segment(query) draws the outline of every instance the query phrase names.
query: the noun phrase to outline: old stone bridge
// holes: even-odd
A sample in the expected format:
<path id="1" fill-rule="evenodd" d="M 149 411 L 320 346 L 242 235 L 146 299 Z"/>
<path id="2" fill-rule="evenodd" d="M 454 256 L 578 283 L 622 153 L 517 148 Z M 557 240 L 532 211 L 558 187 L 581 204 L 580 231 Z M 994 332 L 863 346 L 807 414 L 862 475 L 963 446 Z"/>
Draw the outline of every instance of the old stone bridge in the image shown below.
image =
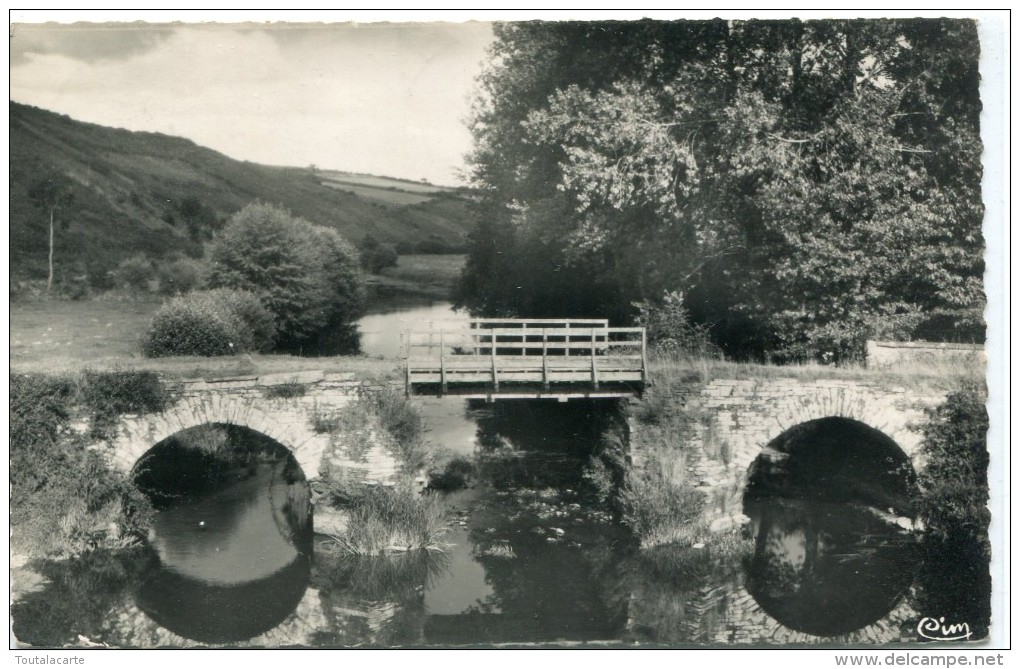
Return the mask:
<path id="1" fill-rule="evenodd" d="M 324 465 L 330 464 L 356 470 L 364 481 L 375 483 L 390 483 L 396 473 L 397 463 L 387 448 L 386 437 L 377 427 L 370 424 L 360 427 L 355 433 L 345 434 L 323 428 L 322 423 L 365 393 L 378 392 L 383 389 L 357 380 L 354 373 L 325 373 L 318 370 L 206 381 L 202 380 L 180 382 L 175 403 L 166 411 L 155 414 L 122 416 L 109 454 L 114 465 L 123 472 L 130 473 L 139 459 L 157 443 L 183 430 L 209 423 L 229 424 L 249 428 L 272 438 L 291 452 L 309 480 L 316 479 Z"/>
<path id="2" fill-rule="evenodd" d="M 920 467 L 919 434 L 911 427 L 923 418 L 923 410 L 944 400 L 944 391 L 913 385 L 909 387 L 858 379 L 771 378 L 767 379 L 720 379 L 694 384 L 670 400 L 695 417 L 688 451 L 696 453 L 677 475 L 693 478 L 710 500 L 707 512 L 720 527 L 726 519 L 739 517 L 750 464 L 778 437 L 791 428 L 816 419 L 838 417 L 860 422 L 890 437 L 910 459 L 916 469 Z M 392 483 L 399 467 L 381 429 L 369 424 L 349 433 L 324 430 L 318 421 L 357 401 L 359 395 L 382 390 L 359 381 L 353 373 L 298 372 L 209 381 L 182 381 L 175 404 L 162 414 L 122 416 L 110 455 L 116 467 L 129 474 L 141 456 L 156 444 L 182 430 L 208 423 L 222 423 L 246 427 L 271 437 L 291 451 L 308 479 L 315 480 L 324 466 L 341 466 L 367 482 Z M 635 467 L 641 467 L 650 447 L 639 426 L 631 422 L 630 456 Z"/>
<path id="3" fill-rule="evenodd" d="M 861 378 L 821 378 L 715 379 L 705 383 L 693 383 L 674 395 L 672 402 L 683 407 L 692 420 L 687 466 L 675 474 L 694 482 L 707 496 L 706 514 L 715 527 L 727 527 L 742 514 L 742 501 L 752 463 L 762 454 L 777 455 L 772 449 L 779 437 L 791 434 L 791 429 L 821 419 L 844 419 L 869 431 L 877 430 L 901 449 L 916 471 L 923 467 L 921 436 L 916 426 L 924 419 L 924 409 L 944 402 L 946 391 L 933 386 L 915 382 L 907 386 L 884 380 L 869 380 L 866 374 Z M 633 466 L 640 468 L 654 444 L 649 443 L 636 421 L 630 420 L 630 454 Z"/>

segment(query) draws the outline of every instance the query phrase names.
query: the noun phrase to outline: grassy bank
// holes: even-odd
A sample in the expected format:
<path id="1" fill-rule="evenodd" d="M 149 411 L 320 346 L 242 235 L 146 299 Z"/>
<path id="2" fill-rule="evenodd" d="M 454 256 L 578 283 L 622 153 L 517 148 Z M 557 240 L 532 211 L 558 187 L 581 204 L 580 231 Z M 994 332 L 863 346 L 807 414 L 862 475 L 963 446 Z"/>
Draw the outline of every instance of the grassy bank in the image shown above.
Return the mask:
<path id="1" fill-rule="evenodd" d="M 162 302 L 152 296 L 110 295 L 107 299 L 85 300 L 37 300 L 10 303 L 10 359 L 12 369 L 24 373 L 73 373 L 85 368 L 108 370 L 127 369 L 156 372 L 177 378 L 198 378 L 212 376 L 231 376 L 318 369 L 329 371 L 359 371 L 379 369 L 379 361 L 365 361 L 357 356 L 310 358 L 278 354 L 213 357 L 178 357 L 162 359 L 142 358 L 141 343 L 145 332 Z M 425 298 L 446 300 L 464 262 L 464 256 L 430 255 L 400 256 L 398 266 L 384 270 L 384 275 L 368 278 L 378 304 L 368 303 L 369 310 L 378 312 L 380 307 L 394 301 Z"/>
<path id="2" fill-rule="evenodd" d="M 466 255 L 429 255 L 399 255 L 397 266 L 383 269 L 382 274 L 368 278 L 370 289 L 376 294 L 384 297 L 390 295 L 413 295 L 445 300 L 450 299 L 452 289 L 466 261 Z"/>
<path id="3" fill-rule="evenodd" d="M 395 367 L 395 363 L 354 356 L 313 358 L 281 354 L 259 354 L 211 357 L 185 356 L 149 359 L 141 356 L 140 347 L 141 337 L 161 303 L 149 301 L 52 301 L 11 304 L 11 370 L 18 373 L 37 373 L 55 375 L 75 375 L 86 369 L 106 371 L 150 371 L 171 378 L 216 378 L 314 370 L 330 372 L 352 372 L 374 376 L 383 375 Z"/>
<path id="4" fill-rule="evenodd" d="M 632 407 L 630 416 L 638 425 L 642 443 L 642 461 L 639 467 L 631 467 L 625 473 L 621 495 L 623 519 L 643 548 L 674 544 L 688 547 L 704 541 L 708 533 L 699 521 L 705 501 L 690 470 L 700 456 L 691 440 L 695 419 L 676 398 L 701 378 L 697 372 L 659 358 L 656 362 L 654 383 Z"/>
<path id="5" fill-rule="evenodd" d="M 16 374 L 11 376 L 10 490 L 12 550 L 28 555 L 62 557 L 78 555 L 97 549 L 118 549 L 136 544 L 145 534 L 152 514 L 150 504 L 127 476 L 111 469 L 103 455 L 93 447 L 112 436 L 110 427 L 121 413 L 149 413 L 163 410 L 171 401 L 171 395 L 155 374 L 134 372 L 108 373 L 87 372 L 74 375 L 53 376 Z"/>
<path id="6" fill-rule="evenodd" d="M 849 366 L 823 365 L 815 363 L 788 365 L 737 362 L 706 358 L 690 358 L 679 356 L 658 354 L 653 351 L 649 355 L 649 376 L 653 384 L 670 385 L 680 383 L 701 382 L 706 383 L 714 379 L 753 380 L 768 380 L 791 378 L 807 382 L 817 380 L 844 380 L 911 387 L 919 383 L 929 387 L 949 390 L 968 383 L 983 383 L 986 372 L 985 366 L 958 360 L 915 361 L 877 369 L 863 366 Z"/>

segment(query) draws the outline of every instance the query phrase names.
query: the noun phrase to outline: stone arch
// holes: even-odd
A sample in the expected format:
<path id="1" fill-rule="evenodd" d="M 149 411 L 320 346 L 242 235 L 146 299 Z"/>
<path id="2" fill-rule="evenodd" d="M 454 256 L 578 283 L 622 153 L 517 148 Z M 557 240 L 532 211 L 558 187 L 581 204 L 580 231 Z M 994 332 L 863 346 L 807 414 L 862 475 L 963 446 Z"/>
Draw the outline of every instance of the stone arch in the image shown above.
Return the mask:
<path id="1" fill-rule="evenodd" d="M 909 427 L 923 415 L 921 411 L 906 405 L 906 391 L 902 389 L 882 391 L 867 387 L 817 385 L 804 387 L 800 393 L 793 394 L 777 403 L 758 438 L 735 451 L 731 465 L 745 476 L 752 463 L 767 445 L 787 431 L 803 423 L 824 418 L 845 418 L 857 421 L 881 432 L 897 444 L 917 468 L 920 463 L 920 436 Z"/>
<path id="2" fill-rule="evenodd" d="M 715 529 L 728 527 L 742 518 L 743 497 L 751 465 L 773 440 L 790 428 L 813 420 L 832 417 L 856 420 L 887 435 L 907 456 L 916 472 L 924 466 L 920 448 L 921 436 L 911 428 L 924 419 L 924 407 L 940 403 L 945 396 L 933 388 L 907 388 L 852 380 L 779 378 L 752 380 L 717 379 L 710 382 L 691 400 L 691 408 L 698 416 L 693 437 L 701 455 L 692 469 L 707 500 L 702 517 Z"/>
<path id="3" fill-rule="evenodd" d="M 305 407 L 283 400 L 272 401 L 272 407 L 262 397 L 221 393 L 208 393 L 202 395 L 185 397 L 168 410 L 158 414 L 122 417 L 111 455 L 112 464 L 124 473 L 130 473 L 136 462 L 156 444 L 183 430 L 209 423 L 230 424 L 248 428 L 261 433 L 281 444 L 293 454 L 308 480 L 317 479 L 323 453 L 328 445 L 328 436 L 316 433 L 309 423 Z"/>

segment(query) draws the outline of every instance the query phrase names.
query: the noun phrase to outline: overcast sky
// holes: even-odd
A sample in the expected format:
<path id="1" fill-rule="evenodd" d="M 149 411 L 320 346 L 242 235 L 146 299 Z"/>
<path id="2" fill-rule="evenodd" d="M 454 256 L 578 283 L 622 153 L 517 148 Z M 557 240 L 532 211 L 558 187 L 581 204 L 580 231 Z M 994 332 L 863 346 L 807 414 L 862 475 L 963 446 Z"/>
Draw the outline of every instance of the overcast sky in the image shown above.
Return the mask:
<path id="1" fill-rule="evenodd" d="M 234 158 L 275 165 L 306 165 L 455 184 L 472 140 L 464 122 L 492 32 L 489 23 L 469 23 L 367 24 L 278 24 L 274 27 L 233 24 L 178 25 L 140 24 L 13 25 L 11 41 L 11 99 L 103 125 L 183 136 Z"/>

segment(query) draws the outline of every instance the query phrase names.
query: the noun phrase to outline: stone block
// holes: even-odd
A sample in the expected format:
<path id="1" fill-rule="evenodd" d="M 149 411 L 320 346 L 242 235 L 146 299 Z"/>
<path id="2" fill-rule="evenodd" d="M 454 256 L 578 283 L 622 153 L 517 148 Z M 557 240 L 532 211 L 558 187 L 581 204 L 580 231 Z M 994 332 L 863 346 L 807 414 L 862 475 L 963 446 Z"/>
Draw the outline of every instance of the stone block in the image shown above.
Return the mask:
<path id="1" fill-rule="evenodd" d="M 262 375 L 257 378 L 257 385 L 262 386 L 269 386 L 293 384 L 314 384 L 320 382 L 324 377 L 324 372 L 321 370 L 309 370 L 311 371 L 287 372 Z"/>
<path id="2" fill-rule="evenodd" d="M 322 380 L 327 383 L 350 381 L 356 381 L 356 376 L 355 372 L 329 372 L 324 374 Z"/>

